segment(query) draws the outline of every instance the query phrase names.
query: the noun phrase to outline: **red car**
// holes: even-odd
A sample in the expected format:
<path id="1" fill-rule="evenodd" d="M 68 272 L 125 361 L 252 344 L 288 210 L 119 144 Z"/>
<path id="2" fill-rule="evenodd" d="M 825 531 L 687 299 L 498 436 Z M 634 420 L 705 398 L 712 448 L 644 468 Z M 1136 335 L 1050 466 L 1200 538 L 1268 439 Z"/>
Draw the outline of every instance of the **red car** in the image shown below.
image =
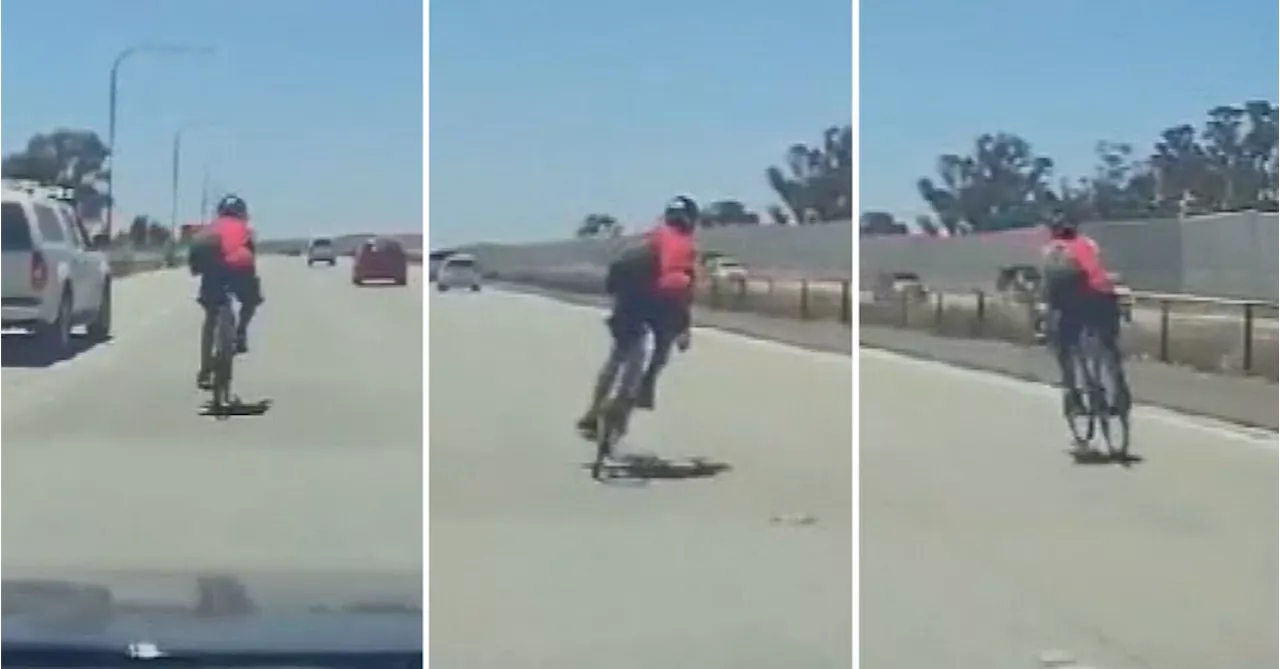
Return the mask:
<path id="1" fill-rule="evenodd" d="M 358 286 L 370 281 L 389 281 L 402 286 L 407 284 L 408 260 L 403 246 L 397 240 L 384 238 L 376 238 L 363 242 L 356 252 L 352 272 L 352 283 Z"/>

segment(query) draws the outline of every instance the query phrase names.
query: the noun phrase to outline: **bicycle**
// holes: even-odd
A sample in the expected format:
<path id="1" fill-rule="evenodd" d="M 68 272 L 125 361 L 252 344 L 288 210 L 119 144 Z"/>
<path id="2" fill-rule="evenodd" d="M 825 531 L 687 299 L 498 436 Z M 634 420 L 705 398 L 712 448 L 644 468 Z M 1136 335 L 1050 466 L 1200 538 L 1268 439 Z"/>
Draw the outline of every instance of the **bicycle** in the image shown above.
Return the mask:
<path id="1" fill-rule="evenodd" d="M 601 373 L 601 382 L 607 385 L 602 409 L 597 413 L 595 431 L 596 453 L 591 471 L 593 479 L 600 480 L 606 469 L 606 463 L 613 457 L 616 444 L 626 432 L 630 417 L 635 405 L 635 395 L 642 375 L 646 368 L 648 334 L 636 338 L 628 347 L 614 350 Z"/>
<path id="2" fill-rule="evenodd" d="M 1119 373 L 1096 328 L 1091 326 L 1083 328 L 1077 346 L 1072 350 L 1071 363 L 1075 368 L 1076 387 L 1064 396 L 1063 412 L 1076 444 L 1082 448 L 1089 446 L 1097 433 L 1101 432 L 1109 457 L 1125 459 L 1129 454 L 1131 398 L 1127 390 L 1118 383 Z M 1076 423 L 1081 418 L 1086 419 L 1083 429 Z"/>
<path id="3" fill-rule="evenodd" d="M 228 295 L 216 312 L 214 344 L 212 355 L 213 364 L 212 409 L 218 411 L 225 410 L 232 405 L 231 387 L 234 357 L 237 349 L 236 335 L 237 321 L 231 298 Z"/>

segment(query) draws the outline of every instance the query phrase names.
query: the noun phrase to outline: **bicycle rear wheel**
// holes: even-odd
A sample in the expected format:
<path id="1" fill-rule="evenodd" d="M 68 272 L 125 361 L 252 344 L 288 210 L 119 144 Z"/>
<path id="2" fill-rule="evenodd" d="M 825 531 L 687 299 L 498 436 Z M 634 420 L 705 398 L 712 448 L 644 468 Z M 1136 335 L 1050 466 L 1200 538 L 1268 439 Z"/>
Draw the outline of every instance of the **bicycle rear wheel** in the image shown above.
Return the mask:
<path id="1" fill-rule="evenodd" d="M 1091 385 L 1089 370 L 1083 350 L 1077 349 L 1072 355 L 1071 363 L 1075 370 L 1074 398 L 1072 393 L 1063 393 L 1063 402 L 1062 411 L 1077 448 L 1084 448 L 1090 445 L 1096 433 L 1097 425 L 1096 417 L 1091 409 L 1090 389 Z"/>
<path id="2" fill-rule="evenodd" d="M 611 402 L 597 417 L 596 436 L 596 455 L 593 465 L 592 472 L 593 478 L 600 479 L 603 475 L 606 462 L 613 457 L 613 450 L 621 434 L 620 423 L 618 413 L 619 409 Z"/>
<path id="3" fill-rule="evenodd" d="M 1094 346 L 1093 356 L 1094 362 L 1094 382 L 1097 388 L 1098 405 L 1095 413 L 1109 456 L 1123 458 L 1128 457 L 1130 438 L 1130 419 L 1131 399 L 1119 382 L 1119 370 L 1115 369 L 1113 360 L 1098 341 Z"/>
<path id="4" fill-rule="evenodd" d="M 236 325 L 234 312 L 229 302 L 219 308 L 215 332 L 213 402 L 215 408 L 221 409 L 229 406 L 230 402 L 233 361 L 235 353 L 235 331 Z"/>

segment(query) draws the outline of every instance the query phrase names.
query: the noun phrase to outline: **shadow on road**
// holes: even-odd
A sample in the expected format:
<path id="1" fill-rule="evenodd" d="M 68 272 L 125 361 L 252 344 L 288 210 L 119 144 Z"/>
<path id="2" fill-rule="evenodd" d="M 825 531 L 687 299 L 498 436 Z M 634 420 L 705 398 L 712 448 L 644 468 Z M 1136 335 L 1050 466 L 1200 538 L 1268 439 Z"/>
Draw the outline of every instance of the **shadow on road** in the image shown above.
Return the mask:
<path id="1" fill-rule="evenodd" d="M 710 478 L 732 470 L 731 464 L 711 461 L 701 457 L 693 457 L 677 460 L 664 458 L 651 454 L 628 454 L 619 456 L 619 463 L 607 467 L 607 476 L 602 477 L 601 482 L 618 481 L 645 482 L 655 480 L 674 480 Z M 590 471 L 593 463 L 589 462 L 583 464 L 584 469 Z"/>
<path id="2" fill-rule="evenodd" d="M 269 411 L 274 401 L 268 398 L 247 403 L 239 398 L 234 398 L 230 405 L 219 408 L 214 407 L 211 400 L 201 405 L 201 415 L 212 417 L 223 420 L 233 417 L 252 417 L 261 416 Z"/>
<path id="3" fill-rule="evenodd" d="M 110 337 L 104 340 L 95 341 L 86 336 L 73 336 L 68 349 L 57 355 L 52 354 L 31 335 L 21 334 L 5 334 L 0 345 L 0 358 L 3 368 L 45 368 L 61 362 L 73 359 L 97 346 L 111 341 Z"/>
<path id="4" fill-rule="evenodd" d="M 1118 465 L 1122 467 L 1129 468 L 1144 462 L 1143 456 L 1131 453 L 1112 455 L 1104 449 L 1087 449 L 1074 448 L 1067 450 L 1074 464 L 1083 466 Z"/>

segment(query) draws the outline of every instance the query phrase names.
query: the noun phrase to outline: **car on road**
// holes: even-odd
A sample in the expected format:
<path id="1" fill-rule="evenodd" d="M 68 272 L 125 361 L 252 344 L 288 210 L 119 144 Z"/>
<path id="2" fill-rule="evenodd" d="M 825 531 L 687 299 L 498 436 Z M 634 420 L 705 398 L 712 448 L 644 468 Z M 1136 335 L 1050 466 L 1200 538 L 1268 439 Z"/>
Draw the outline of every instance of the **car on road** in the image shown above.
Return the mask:
<path id="1" fill-rule="evenodd" d="M 111 326 L 112 291 L 109 262 L 103 250 L 108 245 L 105 235 L 89 236 L 74 208 L 64 200 L 40 188 L 5 182 L 2 201 L 2 282 L 3 328 L 31 331 L 39 347 L 55 357 L 69 351 L 73 326 L 84 326 L 91 340 L 100 341 L 109 338 Z"/>
<path id="2" fill-rule="evenodd" d="M 307 247 L 307 263 L 309 267 L 317 263 L 325 263 L 331 266 L 336 265 L 336 253 L 332 239 L 325 237 L 317 237 L 310 240 Z"/>
<path id="3" fill-rule="evenodd" d="M 455 253 L 442 260 L 437 271 L 436 286 L 441 293 L 453 288 L 467 288 L 473 291 L 479 291 L 481 287 L 481 275 L 478 261 L 473 255 L 464 253 Z"/>
<path id="4" fill-rule="evenodd" d="M 707 259 L 704 265 L 707 276 L 718 282 L 742 282 L 747 280 L 748 276 L 746 267 L 739 261 L 729 256 L 719 255 Z"/>
<path id="5" fill-rule="evenodd" d="M 389 281 L 399 286 L 407 285 L 408 259 L 405 250 L 400 242 L 392 238 L 378 237 L 364 241 L 356 251 L 352 268 L 352 284 L 361 285 L 371 281 Z"/>

